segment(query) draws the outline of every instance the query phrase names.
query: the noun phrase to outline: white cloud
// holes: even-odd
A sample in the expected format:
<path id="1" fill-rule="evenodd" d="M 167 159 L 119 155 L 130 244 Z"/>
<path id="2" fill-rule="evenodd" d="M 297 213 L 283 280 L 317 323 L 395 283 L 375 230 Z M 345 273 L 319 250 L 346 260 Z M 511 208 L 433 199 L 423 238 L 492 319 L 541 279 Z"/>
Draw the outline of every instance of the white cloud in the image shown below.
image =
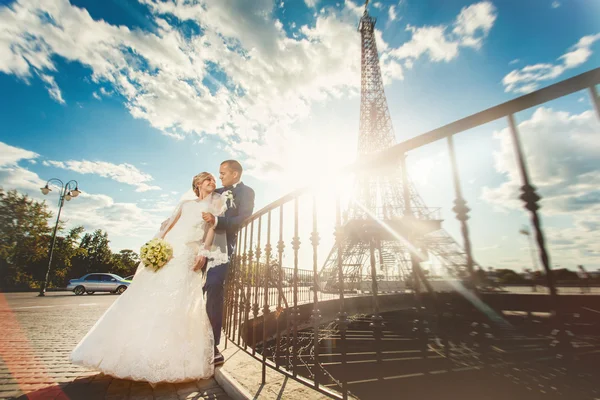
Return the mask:
<path id="1" fill-rule="evenodd" d="M 103 96 L 104 97 L 108 97 L 112 95 L 113 93 L 113 92 L 108 90 L 103 87 L 102 87 L 98 90 L 100 91 L 94 91 L 92 95 L 94 95 L 92 96 L 98 100 L 101 100 Z"/>
<path id="2" fill-rule="evenodd" d="M 589 59 L 592 54 L 591 46 L 600 39 L 600 33 L 582 37 L 569 51 L 558 58 L 555 63 L 542 63 L 526 66 L 519 70 L 513 70 L 503 78 L 502 82 L 505 87 L 505 92 L 527 93 L 538 88 L 540 83 L 542 82 L 556 79 L 569 69 L 575 68 L 585 63 Z"/>
<path id="3" fill-rule="evenodd" d="M 463 8 L 456 20 L 453 31 L 460 39 L 463 45 L 477 48 L 480 47 L 482 39 L 486 37 L 493 26 L 497 17 L 496 9 L 492 3 L 487 1 L 474 4 L 468 7 Z"/>
<path id="4" fill-rule="evenodd" d="M 345 0 L 344 2 L 346 9 L 347 9 L 352 13 L 357 16 L 360 17 L 363 15 L 364 11 L 364 3 L 362 3 L 358 0 L 357 1 L 356 3 L 351 0 Z"/>
<path id="5" fill-rule="evenodd" d="M 305 4 L 310 8 L 315 8 L 319 1 L 320 0 L 304 0 Z"/>
<path id="6" fill-rule="evenodd" d="M 134 203 L 115 202 L 114 199 L 109 196 L 101 194 L 91 194 L 84 192 L 80 196 L 67 203 L 63 218 L 68 221 L 70 225 L 83 225 L 87 230 L 102 229 L 113 235 L 141 235 L 150 236 L 152 231 L 157 230 L 160 222 L 167 213 L 163 212 L 162 215 L 158 215 L 145 209 L 140 208 Z"/>
<path id="7" fill-rule="evenodd" d="M 132 203 L 116 202 L 108 195 L 87 193 L 83 187 L 84 192 L 76 198 L 65 203 L 61 218 L 67 229 L 75 226 L 82 225 L 89 231 L 100 229 L 108 231 L 110 236 L 119 235 L 129 238 L 136 238 L 141 243 L 155 232 L 164 218 L 173 210 L 173 204 L 161 203 L 151 208 L 143 209 Z M 22 193 L 28 194 L 32 198 L 39 201 L 46 201 L 51 211 L 56 215 L 58 198 L 55 191 L 44 197 L 39 189 L 47 182 L 35 173 L 15 164 L 20 160 L 26 160 L 31 161 L 40 155 L 30 151 L 10 146 L 0 142 L 0 187 L 7 191 L 15 189 Z"/>
<path id="8" fill-rule="evenodd" d="M 0 186 L 5 190 L 18 189 L 41 196 L 40 188 L 45 185 L 46 181 L 42 180 L 38 175 L 24 168 L 17 166 L 2 166 L 0 169 Z"/>
<path id="9" fill-rule="evenodd" d="M 561 3 L 558 1 L 553 1 L 551 5 L 551 7 L 555 9 L 561 6 Z"/>
<path id="10" fill-rule="evenodd" d="M 510 64 L 508 65 L 513 65 L 519 63 L 520 61 L 520 59 L 516 58 L 518 59 L 514 59 L 508 63 Z"/>
<path id="11" fill-rule="evenodd" d="M 451 32 L 450 25 L 426 26 L 418 28 L 408 25 L 406 30 L 412 33 L 412 38 L 400 47 L 389 52 L 392 57 L 409 62 L 411 66 L 413 61 L 423 56 L 427 56 L 433 62 L 450 61 L 458 57 L 460 47 L 480 48 L 492 27 L 497 17 L 496 9 L 491 2 L 485 1 L 463 8 L 453 23 Z"/>
<path id="12" fill-rule="evenodd" d="M 446 36 L 446 26 L 416 28 L 409 25 L 406 30 L 412 33 L 412 39 L 399 48 L 389 53 L 394 57 L 400 59 L 405 59 L 412 61 L 419 58 L 423 55 L 428 55 L 431 60 L 436 62 L 443 61 L 449 61 L 455 58 L 458 54 L 459 43 L 450 39 Z"/>
<path id="13" fill-rule="evenodd" d="M 11 166 L 16 166 L 19 161 L 23 160 L 27 160 L 35 162 L 34 159 L 39 157 L 39 154 L 31 151 L 9 145 L 0 141 L 0 167 Z"/>
<path id="14" fill-rule="evenodd" d="M 65 104 L 61 91 L 56 82 L 54 77 L 49 75 L 44 74 L 40 74 L 40 78 L 47 84 L 47 89 L 51 97 L 58 102 L 62 104 Z"/>
<path id="15" fill-rule="evenodd" d="M 112 197 L 102 194 L 92 194 L 85 191 L 76 198 L 65 203 L 61 219 L 65 224 L 67 229 L 75 226 L 82 225 L 89 231 L 100 229 L 108 231 L 110 235 L 122 235 L 150 237 L 160 224 L 164 217 L 169 214 L 169 210 L 165 209 L 157 210 L 148 210 L 140 208 L 136 204 L 115 202 Z M 52 192 L 47 196 L 43 196 L 39 189 L 46 183 L 38 175 L 24 168 L 18 167 L 14 168 L 0 168 L 0 187 L 6 190 L 15 189 L 30 196 L 39 201 L 46 201 L 51 210 L 56 213 L 56 195 Z"/>
<path id="16" fill-rule="evenodd" d="M 159 186 L 152 186 L 147 183 L 153 180 L 152 176 L 142 172 L 132 165 L 126 163 L 120 164 L 116 164 L 100 161 L 89 161 L 85 160 L 81 161 L 69 160 L 71 161 L 44 161 L 44 164 L 47 165 L 69 170 L 82 174 L 93 174 L 112 179 L 116 181 L 130 185 L 135 186 L 137 192 L 143 192 L 151 190 L 160 190 Z"/>
<path id="17" fill-rule="evenodd" d="M 396 6 L 395 5 L 391 5 L 388 11 L 389 19 L 391 21 L 395 21 L 397 18 Z"/>
<path id="18" fill-rule="evenodd" d="M 328 6 L 316 16 L 311 25 L 301 26 L 295 37 L 288 37 L 280 21 L 275 17 L 276 3 L 272 0 L 206 0 L 201 3 L 173 1 L 139 0 L 153 12 L 151 16 L 158 29 L 153 33 L 115 25 L 92 19 L 87 10 L 73 6 L 66 0 L 17 0 L 9 6 L 0 7 L 0 71 L 28 80 L 35 75 L 45 78 L 51 97 L 60 102 L 65 102 L 53 77 L 59 73 L 54 59 L 58 57 L 84 65 L 91 70 L 92 81 L 102 87 L 92 94 L 95 98 L 106 96 L 105 87 L 120 95 L 132 116 L 143 119 L 168 136 L 179 139 L 189 134 L 218 135 L 229 152 L 256 165 L 269 165 L 273 160 L 264 158 L 271 146 L 283 133 L 300 138 L 305 134 L 294 129 L 296 124 L 310 116 L 312 105 L 358 95 L 360 82 L 360 38 L 355 26 L 364 9 L 363 3 L 346 0 L 341 9 Z M 412 28 L 413 38 L 398 49 L 390 48 L 377 33 L 385 84 L 404 78 L 401 62 L 409 69 L 417 58 L 427 54 L 432 61 L 447 61 L 456 57 L 461 47 L 479 47 L 495 21 L 495 8 L 488 2 L 482 2 L 463 9 L 453 24 L 446 26 Z M 188 36 L 170 22 L 176 20 L 199 24 L 203 34 Z"/>
<path id="19" fill-rule="evenodd" d="M 591 257 L 589 252 L 596 248 L 600 237 L 600 174 L 598 164 L 600 157 L 600 143 L 597 139 L 600 129 L 600 124 L 594 112 L 590 110 L 579 114 L 572 114 L 541 107 L 537 109 L 531 118 L 519 124 L 518 128 L 523 146 L 531 182 L 537 189 L 542 199 L 540 203 L 542 216 L 556 216 L 571 217 L 572 227 L 561 231 L 557 227 L 546 228 L 551 246 L 556 249 L 569 250 L 566 254 L 585 262 L 584 257 Z M 494 155 L 496 170 L 508 179 L 496 188 L 483 187 L 482 198 L 499 210 L 523 210 L 523 203 L 519 198 L 522 185 L 508 128 L 494 134 L 499 141 L 501 149 Z"/>

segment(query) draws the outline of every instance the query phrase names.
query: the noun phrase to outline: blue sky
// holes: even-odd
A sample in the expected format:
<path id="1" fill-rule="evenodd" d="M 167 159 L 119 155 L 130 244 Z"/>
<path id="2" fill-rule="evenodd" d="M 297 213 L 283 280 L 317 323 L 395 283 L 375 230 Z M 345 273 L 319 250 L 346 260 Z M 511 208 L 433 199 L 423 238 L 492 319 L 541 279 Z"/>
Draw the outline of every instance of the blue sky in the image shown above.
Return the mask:
<path id="1" fill-rule="evenodd" d="M 48 178 L 77 179 L 86 195 L 68 204 L 63 218 L 69 223 L 108 230 L 114 248 L 139 248 L 190 185 L 191 177 L 202 170 L 217 171 L 220 160 L 238 157 L 247 169 L 243 180 L 257 191 L 257 209 L 316 176 L 353 159 L 358 131 L 360 72 L 360 38 L 356 28 L 363 7 L 358 2 L 314 0 L 207 0 L 203 1 L 107 0 L 0 0 L 0 185 L 40 196 L 35 190 Z M 600 65 L 600 3 L 591 0 L 477 1 L 372 1 L 369 12 L 378 18 L 378 43 L 390 110 L 398 142 L 452 121 Z M 572 268 L 579 263 L 599 268 L 600 195 L 592 183 L 600 181 L 598 127 L 587 93 L 580 93 L 517 116 L 528 147 L 546 155 L 532 158 L 532 172 L 545 199 L 542 204 L 554 264 Z M 519 204 L 511 202 L 516 180 L 504 132 L 505 120 L 456 137 L 465 194 L 473 210 L 471 223 L 477 260 L 486 265 L 520 268 L 531 265 L 526 243 L 515 232 L 528 221 Z M 409 158 L 410 173 L 427 204 L 442 208 L 448 230 L 457 238 L 461 237 L 451 209 L 453 198 L 444 142 L 419 150 Z"/>

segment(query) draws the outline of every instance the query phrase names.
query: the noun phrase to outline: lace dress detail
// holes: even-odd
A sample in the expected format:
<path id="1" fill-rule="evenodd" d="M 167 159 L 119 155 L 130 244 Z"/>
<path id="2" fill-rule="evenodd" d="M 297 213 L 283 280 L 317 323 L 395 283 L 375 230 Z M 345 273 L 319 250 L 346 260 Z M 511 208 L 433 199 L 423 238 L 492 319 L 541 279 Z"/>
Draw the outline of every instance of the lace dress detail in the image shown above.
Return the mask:
<path id="1" fill-rule="evenodd" d="M 214 342 L 210 323 L 206 311 L 203 290 L 204 277 L 202 273 L 192 271 L 194 259 L 201 249 L 206 226 L 200 215 L 204 211 L 212 212 L 214 208 L 209 201 L 189 201 L 182 205 L 180 218 L 164 239 L 173 246 L 174 256 L 163 268 L 156 272 L 140 266 L 130 286 L 111 306 L 75 348 L 71 355 L 71 362 L 92 368 L 114 377 L 155 383 L 162 382 L 180 382 L 208 378 L 213 375 Z M 217 265 L 220 251 L 213 251 L 210 256 L 214 258 L 208 267 Z"/>

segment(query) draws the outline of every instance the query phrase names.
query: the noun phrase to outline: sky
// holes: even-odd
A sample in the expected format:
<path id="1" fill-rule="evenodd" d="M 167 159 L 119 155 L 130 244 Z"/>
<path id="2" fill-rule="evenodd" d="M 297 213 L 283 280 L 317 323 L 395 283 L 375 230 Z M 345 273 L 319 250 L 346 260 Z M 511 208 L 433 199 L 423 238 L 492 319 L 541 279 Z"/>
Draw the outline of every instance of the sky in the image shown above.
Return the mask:
<path id="1" fill-rule="evenodd" d="M 113 250 L 140 247 L 170 213 L 182 194 L 190 188 L 193 175 L 205 170 L 216 174 L 221 160 L 236 158 L 245 166 L 243 181 L 257 191 L 256 210 L 309 181 L 320 179 L 355 158 L 360 100 L 360 36 L 356 29 L 364 4 L 350 0 L 103 0 L 0 0 L 0 187 L 22 191 L 56 208 L 56 191 L 44 198 L 38 190 L 49 178 L 77 179 L 83 195 L 66 204 L 62 218 L 68 225 L 108 231 Z M 600 66 L 600 3 L 596 0 L 472 1 L 442 0 L 371 1 L 369 11 L 377 20 L 377 42 L 388 103 L 398 142 L 495 105 Z M 543 199 L 541 213 L 553 267 L 573 268 L 582 263 L 592 270 L 600 268 L 600 126 L 586 91 L 516 115 L 533 181 Z M 519 177 L 504 121 L 497 121 L 455 137 L 464 195 L 471 209 L 469 222 L 476 259 L 482 266 L 532 268 L 527 238 L 517 232 L 530 222 L 518 198 Z M 441 208 L 445 229 L 461 242 L 460 227 L 451 209 L 454 197 L 445 143 L 434 143 L 408 155 L 408 173 L 427 205 Z"/>

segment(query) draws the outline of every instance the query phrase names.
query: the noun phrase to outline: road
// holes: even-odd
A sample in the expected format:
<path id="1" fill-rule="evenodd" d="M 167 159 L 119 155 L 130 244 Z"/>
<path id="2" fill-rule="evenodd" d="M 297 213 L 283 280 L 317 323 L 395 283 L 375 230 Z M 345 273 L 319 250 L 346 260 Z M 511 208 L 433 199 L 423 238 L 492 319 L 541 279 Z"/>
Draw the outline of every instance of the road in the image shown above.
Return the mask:
<path id="1" fill-rule="evenodd" d="M 560 286 L 556 288 L 559 295 L 579 295 L 583 294 L 592 295 L 600 295 L 600 287 L 590 287 L 583 293 L 581 287 L 570 287 Z M 507 292 L 523 294 L 525 293 L 536 294 L 549 294 L 549 290 L 545 287 L 541 286 L 537 286 L 534 293 L 531 286 L 506 286 L 501 288 Z"/>
<path id="2" fill-rule="evenodd" d="M 104 312 L 119 296 L 110 294 L 101 294 L 77 296 L 69 292 L 49 292 L 44 298 L 37 297 L 37 293 L 0 293 L 0 359 L 0 399 L 17 398 L 71 400 L 80 399 L 90 400 L 103 399 L 150 399 L 167 400 L 190 399 L 228 399 L 227 395 L 218 385 L 214 379 L 182 384 L 163 384 L 152 388 L 149 384 L 112 378 L 69 363 L 70 352 Z"/>
<path id="3" fill-rule="evenodd" d="M 0 399 L 16 398 L 25 394 L 30 398 L 43 399 L 189 399 L 227 399 L 226 395 L 213 379 L 196 383 L 175 385 L 160 385 L 154 388 L 146 384 L 114 379 L 68 362 L 70 352 L 96 321 L 118 296 L 110 294 L 76 296 L 69 292 L 49 292 L 46 297 L 41 298 L 35 293 L 0 293 Z M 546 290 L 539 288 L 537 293 L 532 293 L 530 287 L 506 287 L 507 292 L 517 293 L 545 294 Z M 299 292 L 299 303 L 312 302 L 312 293 L 307 287 Z M 579 294 L 579 288 L 559 288 L 559 294 Z M 319 294 L 320 299 L 336 298 L 336 294 Z M 277 294 L 272 292 L 272 304 L 276 304 Z M 600 288 L 592 288 L 592 294 L 600 294 Z M 262 292 L 257 293 L 262 300 Z"/>

